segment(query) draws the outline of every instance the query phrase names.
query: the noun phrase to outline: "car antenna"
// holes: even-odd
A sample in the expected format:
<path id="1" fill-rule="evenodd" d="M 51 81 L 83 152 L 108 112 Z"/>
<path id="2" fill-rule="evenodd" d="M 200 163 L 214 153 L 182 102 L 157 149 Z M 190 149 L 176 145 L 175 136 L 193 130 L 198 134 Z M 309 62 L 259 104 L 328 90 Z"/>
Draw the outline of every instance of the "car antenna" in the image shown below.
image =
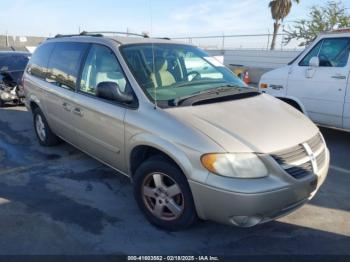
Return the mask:
<path id="1" fill-rule="evenodd" d="M 155 66 L 155 56 L 154 47 L 154 43 L 152 43 L 152 61 L 153 59 L 152 64 L 153 64 L 152 66 L 155 82 L 157 82 L 156 80 L 155 73 L 156 75 Z M 153 84 L 155 84 L 154 91 L 154 109 L 157 109 L 157 87 L 158 89 L 157 85 L 159 84 L 155 83 Z"/>
<path id="2" fill-rule="evenodd" d="M 152 0 L 149 0 L 149 4 L 150 22 L 150 28 L 151 36 L 153 33 L 153 23 L 152 6 Z M 155 55 L 154 48 L 154 44 L 153 41 L 151 45 L 152 49 L 152 66 L 154 77 L 156 73 L 155 68 Z M 155 84 L 154 93 L 154 108 L 156 111 L 157 107 L 157 83 L 153 83 Z M 156 77 L 155 78 L 156 80 Z"/>

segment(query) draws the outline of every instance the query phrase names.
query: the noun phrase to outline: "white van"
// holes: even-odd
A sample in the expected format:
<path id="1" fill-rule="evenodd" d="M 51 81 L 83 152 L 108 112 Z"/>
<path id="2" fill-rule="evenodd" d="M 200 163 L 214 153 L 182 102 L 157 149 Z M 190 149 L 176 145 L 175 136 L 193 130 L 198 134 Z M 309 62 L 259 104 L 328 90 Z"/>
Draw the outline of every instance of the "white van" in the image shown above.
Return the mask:
<path id="1" fill-rule="evenodd" d="M 284 67 L 270 71 L 262 76 L 259 85 L 260 91 L 277 97 L 307 114 L 313 121 L 321 125 L 343 129 L 350 131 L 350 84 L 349 80 L 350 64 L 349 60 L 350 40 L 350 29 L 344 29 L 322 34 L 307 48 L 296 58 Z"/>

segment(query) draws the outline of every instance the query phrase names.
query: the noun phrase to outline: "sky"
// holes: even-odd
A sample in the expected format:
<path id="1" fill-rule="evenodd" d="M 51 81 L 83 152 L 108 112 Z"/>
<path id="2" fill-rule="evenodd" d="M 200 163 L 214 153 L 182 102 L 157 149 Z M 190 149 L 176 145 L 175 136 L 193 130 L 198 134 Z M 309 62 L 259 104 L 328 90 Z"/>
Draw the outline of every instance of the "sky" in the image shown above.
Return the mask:
<path id="1" fill-rule="evenodd" d="M 268 7 L 269 0 L 156 0 L 34 0 L 0 0 L 1 4 L 0 21 L 0 35 L 7 32 L 11 35 L 52 36 L 59 33 L 76 33 L 80 30 L 95 31 L 105 30 L 122 31 L 127 30 L 138 33 L 145 31 L 151 33 L 152 36 L 165 36 L 170 37 L 233 34 L 255 34 L 272 32 L 272 21 L 270 11 Z M 294 4 L 292 11 L 286 20 L 286 24 L 300 18 L 306 17 L 312 5 L 322 5 L 328 0 L 301 0 L 300 5 Z M 350 8 L 350 0 L 343 0 L 344 5 Z"/>

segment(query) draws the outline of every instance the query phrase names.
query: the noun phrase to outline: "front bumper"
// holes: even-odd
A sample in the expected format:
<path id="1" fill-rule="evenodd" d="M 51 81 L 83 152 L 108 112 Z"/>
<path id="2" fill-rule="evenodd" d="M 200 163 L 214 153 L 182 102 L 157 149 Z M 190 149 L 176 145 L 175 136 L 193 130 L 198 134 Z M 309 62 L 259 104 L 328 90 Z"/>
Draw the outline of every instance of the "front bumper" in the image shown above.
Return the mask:
<path id="1" fill-rule="evenodd" d="M 234 179 L 210 174 L 206 185 L 193 181 L 189 181 L 199 218 L 216 221 L 225 224 L 236 225 L 242 227 L 248 227 L 267 222 L 287 214 L 300 207 L 313 197 L 320 187 L 324 182 L 328 172 L 330 159 L 328 149 L 326 152 L 326 163 L 322 169 L 315 175 L 311 175 L 299 180 L 292 177 L 286 173 L 277 165 L 268 167 L 272 173 L 268 177 L 259 179 Z"/>

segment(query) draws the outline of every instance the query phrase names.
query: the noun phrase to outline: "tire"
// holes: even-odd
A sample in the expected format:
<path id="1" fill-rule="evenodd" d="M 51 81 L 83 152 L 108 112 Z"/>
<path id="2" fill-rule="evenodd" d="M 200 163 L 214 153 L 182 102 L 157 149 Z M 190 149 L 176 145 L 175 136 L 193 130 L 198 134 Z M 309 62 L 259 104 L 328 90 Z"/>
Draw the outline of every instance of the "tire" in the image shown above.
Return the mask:
<path id="1" fill-rule="evenodd" d="M 40 145 L 48 147 L 53 146 L 54 146 L 60 143 L 60 139 L 54 134 L 50 128 L 44 115 L 41 110 L 38 107 L 34 109 L 33 113 L 34 129 L 38 140 L 40 144 Z"/>
<path id="2" fill-rule="evenodd" d="M 5 106 L 5 102 L 1 99 L 0 100 L 0 108 L 4 107 Z"/>
<path id="3" fill-rule="evenodd" d="M 170 231 L 176 231 L 184 229 L 190 226 L 196 222 L 197 216 L 191 191 L 187 179 L 180 169 L 175 165 L 161 157 L 157 156 L 149 159 L 142 163 L 135 173 L 134 177 L 134 196 L 139 207 L 150 223 L 162 229 Z"/>

